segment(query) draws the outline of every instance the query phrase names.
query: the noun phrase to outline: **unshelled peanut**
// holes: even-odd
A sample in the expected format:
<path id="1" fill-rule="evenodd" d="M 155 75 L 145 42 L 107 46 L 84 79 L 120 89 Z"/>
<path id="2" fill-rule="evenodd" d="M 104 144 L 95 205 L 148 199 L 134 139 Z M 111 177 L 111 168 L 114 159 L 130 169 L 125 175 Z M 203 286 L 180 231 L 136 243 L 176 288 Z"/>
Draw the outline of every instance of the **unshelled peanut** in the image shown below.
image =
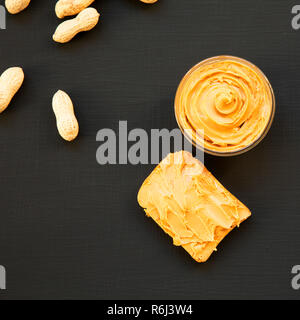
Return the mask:
<path id="1" fill-rule="evenodd" d="M 67 16 L 70 16 L 75 15 L 79 13 L 83 10 L 91 5 L 95 0 L 59 0 L 56 5 L 55 10 L 57 17 L 62 19 L 63 18 Z"/>
<path id="2" fill-rule="evenodd" d="M 86 8 L 82 12 L 78 14 L 76 18 L 66 21 L 60 24 L 57 28 L 53 36 L 53 40 L 60 43 L 65 43 L 70 41 L 79 33 L 84 31 L 88 31 L 94 28 L 97 24 L 99 20 L 100 15 L 95 8 Z"/>
<path id="3" fill-rule="evenodd" d="M 59 90 L 53 97 L 52 105 L 56 118 L 58 131 L 61 137 L 67 141 L 71 141 L 75 139 L 78 135 L 79 131 L 79 127 L 78 122 L 75 115 L 72 101 L 68 94 L 63 91 Z"/>
<path id="4" fill-rule="evenodd" d="M 16 67 L 15 67 L 7 69 L 1 76 L 0 79 L 0 113 L 2 113 L 9 105 L 12 99 L 17 92 L 20 88 L 24 80 L 24 73 L 22 69 L 23 68 Z"/>
<path id="5" fill-rule="evenodd" d="M 6 0 L 5 3 L 7 9 L 9 13 L 14 14 L 16 14 L 22 11 L 27 8 L 31 1 L 32 0 Z"/>

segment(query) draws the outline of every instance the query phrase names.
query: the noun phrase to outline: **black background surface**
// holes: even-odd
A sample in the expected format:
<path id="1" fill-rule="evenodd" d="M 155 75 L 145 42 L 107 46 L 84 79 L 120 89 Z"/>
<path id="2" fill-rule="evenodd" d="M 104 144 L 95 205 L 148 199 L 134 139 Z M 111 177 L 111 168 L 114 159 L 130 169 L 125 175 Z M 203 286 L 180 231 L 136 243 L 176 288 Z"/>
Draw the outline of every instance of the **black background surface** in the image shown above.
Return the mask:
<path id="1" fill-rule="evenodd" d="M 161 0 L 156 5 L 148 6 L 136 0 L 99 0 L 93 5 L 102 12 L 101 22 L 93 31 L 80 35 L 69 44 L 61 45 L 52 42 L 51 37 L 59 22 L 54 13 L 55 1 L 33 1 L 28 9 L 19 15 L 7 17 L 7 30 L 0 30 L 0 72 L 11 66 L 23 66 L 26 76 L 26 81 L 8 109 L 0 117 L 0 264 L 5 266 L 8 274 L 6 291 L 0 291 L 0 299 L 254 299 L 283 298 L 299 299 L 300 293 L 291 289 L 291 267 L 300 263 L 299 159 L 300 107 L 300 33 L 291 29 L 291 9 L 295 2 L 284 0 Z M 187 70 L 202 59 L 220 54 L 231 54 L 250 60 L 265 72 L 273 86 L 277 101 L 277 111 L 273 127 L 266 138 L 258 147 L 243 155 L 231 158 L 205 157 L 206 166 L 225 186 L 252 210 L 253 217 L 224 240 L 219 249 L 206 264 L 196 264 L 183 249 L 172 246 L 171 240 L 151 220 L 146 218 L 136 201 L 137 192 L 143 181 L 153 169 L 154 165 L 133 165 L 100 166 L 96 161 L 96 132 L 103 128 L 118 129 L 118 120 L 128 120 L 129 129 L 177 128 L 173 110 L 173 101 L 178 83 Z M 58 135 L 51 106 L 52 95 L 59 89 L 67 91 L 73 99 L 81 130 L 79 138 L 73 143 L 66 143 Z"/>

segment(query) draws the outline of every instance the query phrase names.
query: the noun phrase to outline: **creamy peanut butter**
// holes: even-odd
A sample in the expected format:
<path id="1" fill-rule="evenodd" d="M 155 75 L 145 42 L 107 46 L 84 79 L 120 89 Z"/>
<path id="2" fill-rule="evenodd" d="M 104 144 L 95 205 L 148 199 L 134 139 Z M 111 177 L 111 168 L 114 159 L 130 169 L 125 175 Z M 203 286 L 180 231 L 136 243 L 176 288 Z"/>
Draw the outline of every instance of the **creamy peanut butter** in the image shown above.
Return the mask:
<path id="1" fill-rule="evenodd" d="M 145 181 L 140 190 L 138 196 L 138 201 L 141 207 L 143 207 L 147 215 L 155 220 L 156 223 L 168 234 L 173 238 L 174 245 L 181 246 L 198 262 L 205 262 L 216 249 L 217 246 L 228 233 L 251 215 L 249 209 L 238 200 L 222 186 L 204 166 L 188 152 L 182 151 L 170 155 L 162 161 Z"/>
<path id="2" fill-rule="evenodd" d="M 267 79 L 259 69 L 245 60 L 233 57 L 220 57 L 207 60 L 193 68 L 186 76 L 181 83 L 177 93 L 175 105 L 177 121 L 181 129 L 187 129 L 191 134 L 190 140 L 196 141 L 197 134 L 197 130 L 203 130 L 204 136 L 204 147 L 207 151 L 211 151 L 223 153 L 230 152 L 235 152 L 248 147 L 257 141 L 264 133 L 272 117 L 274 105 L 272 89 Z"/>

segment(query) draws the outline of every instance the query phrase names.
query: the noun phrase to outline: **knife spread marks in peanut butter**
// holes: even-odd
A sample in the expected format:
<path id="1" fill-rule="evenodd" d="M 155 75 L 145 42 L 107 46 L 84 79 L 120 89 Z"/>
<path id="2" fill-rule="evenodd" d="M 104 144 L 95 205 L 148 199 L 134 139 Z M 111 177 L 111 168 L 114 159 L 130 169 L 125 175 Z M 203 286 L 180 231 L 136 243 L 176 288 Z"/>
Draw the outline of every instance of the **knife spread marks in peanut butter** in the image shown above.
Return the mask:
<path id="1" fill-rule="evenodd" d="M 216 249 L 217 246 L 228 233 L 251 215 L 250 210 L 222 186 L 204 166 L 188 152 L 182 151 L 167 156 L 156 168 L 144 182 L 138 194 L 138 201 L 141 207 L 143 207 L 147 215 L 155 220 L 156 223 L 168 234 L 173 238 L 174 245 L 181 246 L 198 262 L 205 262 Z"/>
<path id="2" fill-rule="evenodd" d="M 268 81 L 264 75 L 257 67 L 245 60 L 233 57 L 221 57 L 206 60 L 193 68 L 184 78 L 179 87 L 176 98 L 176 115 L 179 125 L 184 129 L 188 129 L 193 133 L 191 139 L 196 141 L 196 134 L 197 130 L 204 130 L 204 147 L 208 150 L 224 153 L 239 151 L 255 143 L 264 133 L 270 121 L 273 107 L 272 93 L 272 89 Z"/>

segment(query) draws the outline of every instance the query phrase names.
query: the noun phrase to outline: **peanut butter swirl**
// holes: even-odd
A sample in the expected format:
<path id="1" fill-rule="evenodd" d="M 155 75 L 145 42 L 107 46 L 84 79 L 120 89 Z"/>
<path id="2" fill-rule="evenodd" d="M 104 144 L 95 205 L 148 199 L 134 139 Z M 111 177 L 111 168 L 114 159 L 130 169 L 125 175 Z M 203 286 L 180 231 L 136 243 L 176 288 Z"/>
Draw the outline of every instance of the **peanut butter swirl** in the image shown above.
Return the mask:
<path id="1" fill-rule="evenodd" d="M 182 129 L 189 129 L 188 131 L 193 133 L 191 139 L 196 141 L 197 130 L 203 130 L 204 134 L 204 147 L 208 150 L 219 152 L 232 152 L 240 150 L 247 147 L 252 144 L 262 136 L 269 122 L 272 113 L 273 103 L 272 90 L 268 81 L 263 74 L 258 68 L 246 61 L 238 58 L 230 57 L 213 60 L 196 66 L 184 79 L 179 87 L 176 99 L 176 115 L 178 122 Z"/>
<path id="2" fill-rule="evenodd" d="M 162 229 L 173 238 L 174 245 L 183 247 L 197 262 L 203 262 L 207 260 L 220 242 L 228 233 L 251 215 L 250 210 L 222 186 L 204 166 L 204 165 L 187 152 L 182 151 L 174 154 L 171 154 L 159 164 L 149 177 L 145 181 L 140 190 L 138 196 L 139 205 L 144 208 L 147 215 L 153 218 Z"/>

